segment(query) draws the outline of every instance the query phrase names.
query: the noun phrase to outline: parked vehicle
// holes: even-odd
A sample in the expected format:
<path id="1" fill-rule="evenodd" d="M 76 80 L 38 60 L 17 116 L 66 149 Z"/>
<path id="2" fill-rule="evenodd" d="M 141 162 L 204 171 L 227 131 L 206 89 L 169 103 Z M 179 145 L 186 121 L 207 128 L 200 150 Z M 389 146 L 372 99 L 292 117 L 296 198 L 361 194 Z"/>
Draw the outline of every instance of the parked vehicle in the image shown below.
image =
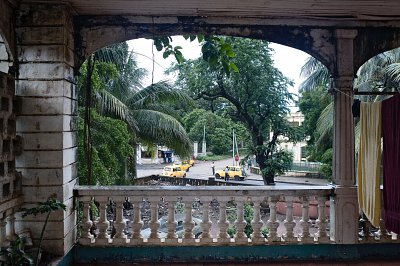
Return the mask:
<path id="1" fill-rule="evenodd" d="M 173 167 L 180 167 L 181 169 L 182 170 L 188 172 L 190 167 L 191 167 L 191 165 L 187 163 L 181 162 L 183 163 L 177 163 L 173 164 Z"/>
<path id="2" fill-rule="evenodd" d="M 182 178 L 186 177 L 186 172 L 182 170 L 179 166 L 165 166 L 163 170 L 161 175 L 163 176 L 172 177 L 177 177 Z"/>
<path id="3" fill-rule="evenodd" d="M 181 163 L 188 164 L 191 166 L 194 166 L 195 162 L 195 160 L 191 159 L 189 160 L 185 160 Z"/>
<path id="4" fill-rule="evenodd" d="M 240 180 L 244 180 L 245 178 L 246 177 L 242 175 L 242 170 L 240 166 L 228 166 L 228 174 L 230 179 Z M 221 169 L 223 170 L 217 170 L 215 174 L 216 179 L 217 178 L 224 179 L 225 177 L 225 169 Z"/>

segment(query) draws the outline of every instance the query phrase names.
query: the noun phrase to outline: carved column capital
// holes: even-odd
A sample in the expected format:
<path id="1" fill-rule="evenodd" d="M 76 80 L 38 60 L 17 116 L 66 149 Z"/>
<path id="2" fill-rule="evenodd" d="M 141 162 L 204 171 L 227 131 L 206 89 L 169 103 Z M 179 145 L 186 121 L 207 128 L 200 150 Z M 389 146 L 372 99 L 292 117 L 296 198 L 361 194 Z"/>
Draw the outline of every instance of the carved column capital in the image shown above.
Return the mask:
<path id="1" fill-rule="evenodd" d="M 332 80 L 332 84 L 335 89 L 342 91 L 353 91 L 354 76 L 341 76 L 339 77 L 333 77 Z"/>

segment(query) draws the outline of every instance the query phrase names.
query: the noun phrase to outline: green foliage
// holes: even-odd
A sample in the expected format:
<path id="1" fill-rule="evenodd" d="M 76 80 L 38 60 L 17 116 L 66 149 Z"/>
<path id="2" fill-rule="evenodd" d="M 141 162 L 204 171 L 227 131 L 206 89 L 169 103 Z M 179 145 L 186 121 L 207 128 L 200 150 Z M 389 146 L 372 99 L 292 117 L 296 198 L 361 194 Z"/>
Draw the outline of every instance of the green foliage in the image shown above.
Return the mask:
<path id="1" fill-rule="evenodd" d="M 251 224 L 253 220 L 253 216 L 254 212 L 253 205 L 251 202 L 246 202 L 244 205 L 244 219 L 246 223 L 246 227 L 245 227 L 244 231 L 248 238 L 250 238 L 254 230 L 253 229 Z"/>
<path id="2" fill-rule="evenodd" d="M 322 112 L 332 101 L 332 97 L 327 93 L 326 89 L 322 87 L 318 87 L 311 92 L 307 91 L 301 91 L 301 96 L 299 100 L 299 108 L 304 116 L 304 121 L 302 125 L 304 128 L 306 135 L 310 136 L 310 139 L 308 141 L 308 145 L 312 145 L 315 144 L 315 140 L 319 137 L 316 132 L 317 123 L 320 116 Z"/>
<path id="3" fill-rule="evenodd" d="M 245 235 L 250 238 L 252 233 L 253 233 L 253 229 L 251 224 L 253 220 L 253 216 L 254 212 L 253 207 L 253 203 L 247 201 L 244 205 L 244 220 L 246 223 L 244 230 Z M 232 224 L 236 221 L 237 217 L 237 210 L 236 205 L 232 204 L 228 204 L 226 210 L 228 215 L 227 220 Z M 232 238 L 233 238 L 237 231 L 237 230 L 236 226 L 232 225 L 230 225 L 227 230 L 228 235 Z"/>
<path id="4" fill-rule="evenodd" d="M 232 158 L 232 154 L 230 151 L 229 154 L 219 155 L 215 155 L 199 156 L 198 155 L 197 160 L 204 161 L 216 161 L 225 159 L 230 158 Z"/>
<path id="5" fill-rule="evenodd" d="M 31 256 L 25 252 L 25 246 L 26 240 L 27 239 L 18 237 L 16 240 L 10 242 L 10 246 L 6 248 L 2 247 L 0 254 L 0 265 L 9 266 L 29 266 L 33 265 L 33 260 Z"/>
<path id="6" fill-rule="evenodd" d="M 78 175 L 80 184 L 84 185 L 119 185 L 128 184 L 125 178 L 125 159 L 133 154 L 133 149 L 130 143 L 132 137 L 128 130 L 127 125 L 123 121 L 99 115 L 96 111 L 92 110 L 91 114 L 92 116 L 92 163 L 93 179 L 91 184 L 87 178 L 88 167 L 85 161 L 83 145 L 83 119 L 79 118 L 78 123 L 78 161 L 81 162 L 78 166 Z"/>
<path id="7" fill-rule="evenodd" d="M 229 44 L 236 56 L 229 59 L 238 67 L 239 72 L 233 72 L 229 75 L 222 75 L 220 71 L 215 71 L 202 59 L 188 61 L 172 68 L 171 71 L 178 71 L 177 84 L 189 93 L 195 99 L 203 99 L 213 103 L 218 101 L 218 105 L 211 105 L 215 112 L 230 117 L 246 126 L 251 137 L 252 143 L 252 149 L 255 153 L 257 162 L 262 170 L 266 167 L 266 161 L 272 155 L 277 144 L 278 136 L 285 136 L 298 139 L 301 132 L 297 132 L 286 123 L 286 116 L 289 111 L 287 105 L 292 100 L 292 96 L 287 89 L 293 83 L 284 76 L 273 64 L 271 57 L 271 51 L 267 42 L 240 38 L 222 37 L 224 44 Z M 255 147 L 262 146 L 267 140 L 271 131 L 273 135 L 265 149 L 256 149 Z M 214 60 L 212 52 L 208 60 Z M 223 140 L 223 136 L 219 136 L 219 141 Z M 194 126 L 189 130 L 193 131 Z M 226 49 L 229 54 L 230 49 Z"/>
<path id="8" fill-rule="evenodd" d="M 333 179 L 332 178 L 332 169 L 333 153 L 333 149 L 331 148 L 329 149 L 327 149 L 321 157 L 321 161 L 323 164 L 321 168 L 320 169 L 320 173 L 329 180 Z"/>
<path id="9" fill-rule="evenodd" d="M 185 204 L 181 202 L 177 201 L 175 207 L 176 213 L 180 213 L 180 214 L 184 213 L 185 209 Z"/>
<path id="10" fill-rule="evenodd" d="M 65 205 L 54 197 L 56 196 L 54 195 L 48 198 L 45 202 L 39 202 L 36 207 L 30 208 L 23 208 L 21 209 L 22 213 L 22 217 L 25 217 L 29 215 L 33 215 L 35 216 L 39 214 L 47 214 L 46 217 L 45 222 L 44 222 L 40 236 L 39 242 L 36 255 L 35 256 L 35 266 L 39 266 L 39 259 L 40 259 L 39 255 L 41 251 L 41 247 L 44 235 L 45 230 L 47 226 L 51 213 L 61 210 L 66 210 L 66 205 Z"/>
<path id="11" fill-rule="evenodd" d="M 264 176 L 268 176 L 272 177 L 276 175 L 279 175 L 284 174 L 285 171 L 289 170 L 293 160 L 293 154 L 290 152 L 283 150 L 279 151 L 277 151 L 267 158 L 266 163 L 266 168 L 265 168 L 261 170 L 263 175 Z"/>
<path id="12" fill-rule="evenodd" d="M 180 50 L 183 48 L 179 46 L 174 47 L 171 45 L 172 39 L 170 36 L 163 36 L 165 37 L 160 37 L 154 38 L 154 44 L 156 47 L 157 51 L 162 51 L 164 48 L 163 57 L 164 59 L 170 57 L 168 56 L 173 55 L 178 63 L 180 63 L 184 61 L 183 53 Z"/>
<path id="13" fill-rule="evenodd" d="M 142 69 L 138 68 L 133 53 L 128 51 L 127 43 L 122 43 L 99 50 L 84 63 L 81 69 L 81 75 L 78 80 L 79 104 L 86 106 L 85 113 L 80 116 L 89 126 L 84 130 L 84 124 L 80 121 L 79 159 L 81 183 L 86 184 L 99 184 L 103 185 L 118 184 L 126 184 L 123 171 L 126 162 L 132 154 L 132 148 L 127 149 L 126 142 L 133 146 L 139 143 L 147 145 L 165 145 L 174 150 L 175 154 L 187 156 L 191 153 L 191 143 L 184 129 L 180 123 L 178 114 L 170 105 L 175 102 L 183 105 L 191 100 L 188 96 L 172 87 L 168 82 L 162 81 L 142 89 L 141 80 L 146 72 Z M 128 165 L 128 175 L 134 177 L 136 173 L 134 166 Z M 126 124 L 117 122 L 111 118 L 124 121 L 129 127 L 130 135 L 126 135 Z M 131 164 L 135 164 L 136 160 L 130 160 Z M 103 118 L 98 115 L 109 117 L 110 119 Z M 93 142 L 89 144 L 85 142 L 89 142 L 91 137 Z M 91 174 L 95 178 L 90 178 L 89 170 Z M 97 136 L 89 137 L 90 133 Z M 82 147 L 89 148 L 83 151 Z M 179 50 L 178 46 L 175 50 Z"/>
<path id="14" fill-rule="evenodd" d="M 194 41 L 197 39 L 202 46 L 202 58 L 207 64 L 210 70 L 214 71 L 220 74 L 224 74 L 229 77 L 232 72 L 238 72 L 239 70 L 235 63 L 231 60 L 236 56 L 233 48 L 230 43 L 226 42 L 225 38 L 216 36 L 192 35 L 187 35 L 183 36 L 186 40 Z M 171 55 L 173 55 L 178 63 L 179 64 L 184 62 L 185 60 L 181 51 L 182 47 L 179 46 L 173 47 L 171 43 L 173 39 L 169 36 L 165 37 L 160 37 L 154 38 L 154 44 L 159 52 L 160 51 L 164 50 L 163 54 L 163 58 L 167 58 Z"/>
<path id="15" fill-rule="evenodd" d="M 36 207 L 30 208 L 22 208 L 21 211 L 23 212 L 22 217 L 25 217 L 29 215 L 33 215 L 35 216 L 39 214 L 49 213 L 54 212 L 60 210 L 66 210 L 66 205 L 65 205 L 61 202 L 52 196 L 51 196 L 44 202 L 39 202 Z"/>

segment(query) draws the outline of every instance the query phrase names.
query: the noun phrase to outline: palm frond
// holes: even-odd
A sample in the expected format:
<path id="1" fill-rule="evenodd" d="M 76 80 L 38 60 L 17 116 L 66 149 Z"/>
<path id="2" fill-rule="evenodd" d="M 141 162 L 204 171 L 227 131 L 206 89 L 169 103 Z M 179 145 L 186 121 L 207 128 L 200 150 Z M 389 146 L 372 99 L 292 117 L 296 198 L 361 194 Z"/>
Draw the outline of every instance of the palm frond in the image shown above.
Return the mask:
<path id="1" fill-rule="evenodd" d="M 153 103 L 146 105 L 146 109 L 147 109 L 164 113 L 173 117 L 181 123 L 182 123 L 182 117 L 178 110 L 176 110 L 170 105 L 167 104 L 169 103 L 164 104 L 158 103 Z"/>
<path id="2" fill-rule="evenodd" d="M 326 136 L 326 135 L 331 133 L 333 128 L 333 102 L 330 103 L 330 104 L 326 106 L 324 110 L 321 113 L 320 117 L 318 118 L 316 130 L 318 136 L 317 141 L 316 139 L 317 144 L 323 140 Z"/>
<path id="3" fill-rule="evenodd" d="M 118 118 L 128 123 L 131 128 L 135 131 L 138 130 L 137 123 L 131 113 L 131 110 L 121 101 L 109 92 L 105 90 L 102 90 L 95 93 L 94 97 L 95 101 L 95 105 L 100 113 L 110 115 Z"/>
<path id="4" fill-rule="evenodd" d="M 185 130 L 179 122 L 175 118 L 171 116 L 157 111 L 141 109 L 132 111 L 132 115 L 133 115 L 140 126 L 138 133 L 138 137 L 148 142 L 163 144 L 173 149 L 178 154 L 186 156 L 190 155 L 191 151 L 191 142 Z"/>
<path id="5" fill-rule="evenodd" d="M 148 105 L 148 104 L 155 103 L 159 102 L 164 103 L 168 102 L 191 103 L 192 99 L 185 93 L 179 90 L 174 89 L 172 85 L 167 81 L 161 81 L 151 85 L 135 93 L 132 97 L 127 100 L 127 104 L 132 108 L 137 109 L 142 108 Z"/>
<path id="6" fill-rule="evenodd" d="M 396 62 L 398 63 L 393 63 L 389 65 L 386 67 L 386 71 L 390 79 L 391 78 L 394 82 L 399 83 L 400 83 L 400 62 Z"/>
<path id="7" fill-rule="evenodd" d="M 310 57 L 302 67 L 301 70 L 301 76 L 306 78 L 300 85 L 299 87 L 301 91 L 311 91 L 318 87 L 322 86 L 327 87 L 330 81 L 330 74 L 327 68 L 320 62 L 316 59 L 312 57 Z"/>

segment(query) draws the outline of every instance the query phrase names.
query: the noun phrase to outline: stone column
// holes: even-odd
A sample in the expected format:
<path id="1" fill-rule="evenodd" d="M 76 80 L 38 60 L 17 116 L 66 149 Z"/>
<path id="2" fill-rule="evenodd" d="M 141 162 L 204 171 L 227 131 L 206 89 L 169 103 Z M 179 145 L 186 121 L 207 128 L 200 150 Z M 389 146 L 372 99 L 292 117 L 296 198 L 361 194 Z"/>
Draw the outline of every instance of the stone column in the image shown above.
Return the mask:
<path id="1" fill-rule="evenodd" d="M 203 156 L 207 156 L 206 150 L 207 144 L 206 146 L 206 142 L 204 139 L 202 142 L 202 152 Z"/>
<path id="2" fill-rule="evenodd" d="M 21 5 L 17 15 L 17 32 L 19 71 L 16 84 L 16 92 L 21 102 L 21 109 L 17 121 L 17 134 L 22 136 L 24 142 L 22 155 L 17 158 L 16 164 L 17 170 L 22 172 L 22 186 L 25 206 L 29 206 L 46 200 L 49 196 L 53 195 L 67 206 L 67 210 L 51 214 L 44 237 L 43 249 L 56 254 L 63 255 L 71 249 L 75 241 L 75 230 L 76 219 L 73 204 L 73 188 L 76 183 L 76 116 L 77 104 L 73 72 L 74 64 L 74 45 L 72 16 L 68 5 L 54 4 L 27 3 Z M 34 240 L 38 240 L 45 216 L 34 217 L 30 216 L 25 218 L 17 217 L 22 228 L 30 228 Z"/>
<path id="3" fill-rule="evenodd" d="M 141 152 L 142 154 L 141 146 L 139 143 L 136 148 L 136 160 L 137 164 L 142 164 L 143 162 L 142 163 L 142 159 Z"/>
<path id="4" fill-rule="evenodd" d="M 193 150 L 193 154 L 194 158 L 197 158 L 198 156 L 198 142 L 196 141 L 194 141 L 193 148 L 194 146 Z"/>
<path id="5" fill-rule="evenodd" d="M 358 211 L 357 190 L 355 184 L 355 157 L 354 134 L 354 120 L 352 114 L 353 92 L 354 66 L 353 68 L 353 41 L 357 34 L 357 30 L 349 30 L 339 29 L 335 31 L 336 45 L 336 68 L 335 75 L 333 79 L 334 109 L 334 138 L 333 173 L 333 181 L 335 185 L 335 196 L 331 198 L 331 239 L 341 244 L 353 244 L 357 242 L 358 218 Z"/>

